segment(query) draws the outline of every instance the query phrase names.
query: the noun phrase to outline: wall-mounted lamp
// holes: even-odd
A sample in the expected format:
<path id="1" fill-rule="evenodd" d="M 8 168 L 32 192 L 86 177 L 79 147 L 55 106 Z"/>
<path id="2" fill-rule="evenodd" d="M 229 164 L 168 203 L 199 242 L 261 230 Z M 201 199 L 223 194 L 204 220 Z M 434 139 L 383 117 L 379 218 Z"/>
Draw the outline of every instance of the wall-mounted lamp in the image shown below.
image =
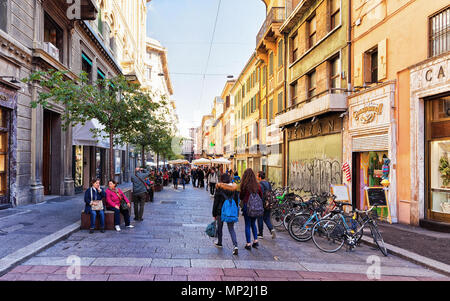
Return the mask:
<path id="1" fill-rule="evenodd" d="M 314 124 L 318 122 L 319 118 L 318 118 L 315 116 L 314 116 L 311 121 L 312 124 Z"/>
<path id="2" fill-rule="evenodd" d="M 0 76 L 0 79 L 10 78 L 11 79 L 10 82 L 14 84 L 20 84 L 21 82 L 17 80 L 17 78 L 13 76 Z"/>

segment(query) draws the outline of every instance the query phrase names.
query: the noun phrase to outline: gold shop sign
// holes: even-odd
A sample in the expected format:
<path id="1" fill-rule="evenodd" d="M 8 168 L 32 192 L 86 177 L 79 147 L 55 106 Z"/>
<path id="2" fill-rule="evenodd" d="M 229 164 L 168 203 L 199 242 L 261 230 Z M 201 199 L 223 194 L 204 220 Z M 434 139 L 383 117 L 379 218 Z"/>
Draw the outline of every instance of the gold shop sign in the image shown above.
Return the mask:
<path id="1" fill-rule="evenodd" d="M 8 99 L 8 97 L 2 94 L 0 94 L 0 101 L 7 101 Z"/>
<path id="2" fill-rule="evenodd" d="M 360 122 L 364 124 L 368 124 L 374 121 L 375 117 L 382 114 L 383 104 L 379 104 L 378 106 L 374 105 L 367 106 L 353 113 L 353 116 L 355 120 Z"/>

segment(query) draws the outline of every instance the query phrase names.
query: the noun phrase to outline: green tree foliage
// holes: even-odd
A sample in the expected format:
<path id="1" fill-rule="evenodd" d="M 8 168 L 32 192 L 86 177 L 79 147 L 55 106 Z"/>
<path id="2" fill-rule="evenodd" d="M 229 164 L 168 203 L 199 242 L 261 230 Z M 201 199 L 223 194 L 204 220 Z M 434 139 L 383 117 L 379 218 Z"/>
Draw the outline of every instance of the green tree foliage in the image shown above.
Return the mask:
<path id="1" fill-rule="evenodd" d="M 30 104 L 34 109 L 39 105 L 45 107 L 51 107 L 51 102 L 64 105 L 66 111 L 62 116 L 64 130 L 73 125 L 80 124 L 84 125 L 88 120 L 96 119 L 104 128 L 92 130 L 95 136 L 100 137 L 106 133 L 110 143 L 110 156 L 109 160 L 110 178 L 114 178 L 113 162 L 114 158 L 114 146 L 128 142 L 131 132 L 140 132 L 155 121 L 153 114 L 160 105 L 153 101 L 149 93 L 141 91 L 138 85 L 130 83 L 122 76 L 109 79 L 99 79 L 94 84 L 90 84 L 86 73 L 82 73 L 77 80 L 68 79 L 67 71 L 59 71 L 51 70 L 34 72 L 22 81 L 27 82 L 35 82 L 42 87 L 37 100 Z"/>

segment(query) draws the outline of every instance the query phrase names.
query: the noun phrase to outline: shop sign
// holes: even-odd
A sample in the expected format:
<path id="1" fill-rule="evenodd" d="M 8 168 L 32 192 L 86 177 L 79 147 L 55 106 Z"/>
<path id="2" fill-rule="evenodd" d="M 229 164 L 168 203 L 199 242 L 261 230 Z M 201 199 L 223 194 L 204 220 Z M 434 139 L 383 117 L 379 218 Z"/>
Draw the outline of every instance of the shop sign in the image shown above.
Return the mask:
<path id="1" fill-rule="evenodd" d="M 334 117 L 319 118 L 319 120 L 313 124 L 309 121 L 304 121 L 287 129 L 288 140 L 293 140 L 302 139 L 330 134 L 339 133 L 342 126 L 341 125 L 342 120 L 336 116 L 332 116 Z"/>
<path id="2" fill-rule="evenodd" d="M 380 105 L 370 105 L 363 108 L 353 113 L 353 116 L 355 120 L 361 123 L 366 124 L 372 123 L 377 115 L 381 115 L 382 113 L 383 108 L 383 104 L 378 104 Z"/>

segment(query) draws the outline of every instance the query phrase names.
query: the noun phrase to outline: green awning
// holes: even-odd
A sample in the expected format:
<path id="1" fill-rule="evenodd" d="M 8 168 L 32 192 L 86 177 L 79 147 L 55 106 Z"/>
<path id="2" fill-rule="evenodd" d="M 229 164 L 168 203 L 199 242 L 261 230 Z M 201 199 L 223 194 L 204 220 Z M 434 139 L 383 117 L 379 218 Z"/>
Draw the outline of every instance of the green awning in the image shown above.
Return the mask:
<path id="1" fill-rule="evenodd" d="M 92 61 L 83 53 L 82 54 L 82 59 L 84 59 L 91 67 L 93 65 Z"/>
<path id="2" fill-rule="evenodd" d="M 97 72 L 99 76 L 103 79 L 105 79 L 105 76 L 103 72 L 99 69 L 97 69 Z"/>

